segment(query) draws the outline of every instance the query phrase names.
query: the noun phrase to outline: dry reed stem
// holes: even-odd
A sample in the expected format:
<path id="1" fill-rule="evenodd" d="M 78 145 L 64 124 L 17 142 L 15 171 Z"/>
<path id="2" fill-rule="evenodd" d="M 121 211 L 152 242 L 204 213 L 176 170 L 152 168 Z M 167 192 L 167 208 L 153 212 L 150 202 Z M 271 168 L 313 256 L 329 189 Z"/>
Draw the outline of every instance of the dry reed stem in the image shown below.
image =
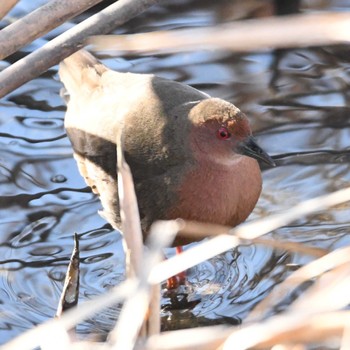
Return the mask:
<path id="1" fill-rule="evenodd" d="M 155 322 L 148 325 L 148 329 L 156 333 L 156 328 L 160 321 L 155 319 L 160 317 L 159 312 L 159 302 L 156 306 L 157 300 L 151 300 L 152 294 L 152 287 L 148 281 L 149 273 L 163 258 L 162 250 L 171 243 L 176 234 L 178 228 L 175 222 L 169 221 L 163 225 L 155 224 L 150 234 L 150 240 L 147 253 L 145 251 L 143 262 L 143 268 L 139 276 L 139 282 L 135 291 L 130 294 L 124 305 L 120 314 L 119 319 L 115 328 L 110 334 L 109 341 L 113 349 L 128 350 L 133 349 L 147 313 L 151 313 L 149 322 Z M 149 308 L 151 304 L 156 305 L 154 308 Z"/>
<path id="2" fill-rule="evenodd" d="M 58 346 L 61 344 L 61 349 L 67 349 L 64 335 L 67 335 L 66 331 L 72 328 L 82 321 L 91 317 L 97 312 L 105 308 L 125 300 L 137 290 L 137 281 L 129 279 L 106 293 L 82 304 L 64 313 L 60 318 L 52 319 L 27 331 L 0 347 L 1 350 L 29 350 L 50 342 Z"/>
<path id="3" fill-rule="evenodd" d="M 129 296 L 122 308 L 116 327 L 109 335 L 108 342 L 112 350 L 130 350 L 134 349 L 140 331 L 144 322 L 149 305 L 150 293 L 146 285 L 139 285 L 137 290 Z"/>
<path id="4" fill-rule="evenodd" d="M 267 316 L 266 313 L 285 298 L 287 294 L 306 281 L 313 279 L 330 270 L 347 263 L 350 261 L 350 247 L 345 247 L 336 250 L 302 267 L 289 276 L 281 283 L 275 287 L 269 295 L 256 305 L 245 320 L 247 322 L 255 322 Z"/>
<path id="5" fill-rule="evenodd" d="M 232 332 L 232 327 L 220 326 L 210 326 L 208 327 L 201 327 L 197 328 L 164 332 L 159 335 L 152 336 L 147 340 L 145 344 L 137 347 L 136 350 L 213 350 L 222 344 Z"/>
<path id="6" fill-rule="evenodd" d="M 161 287 L 160 283 L 155 285 L 151 286 L 151 290 L 149 306 L 149 310 L 147 318 L 147 329 L 146 333 L 148 337 L 157 334 L 159 334 L 161 329 L 161 322 L 160 318 L 161 310 Z"/>
<path id="7" fill-rule="evenodd" d="M 214 27 L 193 29 L 186 29 L 170 31 L 160 31 L 142 34 L 96 36 L 88 39 L 86 43 L 91 45 L 90 49 L 94 51 L 107 51 L 147 53 L 160 52 L 164 53 L 210 49 L 222 49 L 242 52 L 264 50 L 271 48 L 282 48 L 336 44 L 349 41 L 350 23 L 350 13 L 320 13 L 284 16 L 280 17 L 237 21 L 229 24 L 218 25 Z"/>
<path id="8" fill-rule="evenodd" d="M 276 249 L 280 249 L 285 250 L 296 253 L 300 253 L 305 255 L 309 255 L 318 258 L 325 255 L 330 252 L 325 249 L 316 247 L 312 247 L 308 246 L 303 243 L 285 241 L 281 241 L 276 238 L 271 239 L 261 238 L 256 238 L 248 241 L 255 244 L 260 244 Z M 242 244 L 244 244 L 246 240 L 242 240 Z"/>
<path id="9" fill-rule="evenodd" d="M 350 247 L 346 247 L 310 263 L 303 268 L 308 278 L 313 278 L 317 269 L 319 274 L 324 272 L 326 263 L 331 262 L 329 269 L 333 269 L 323 275 L 298 299 L 289 307 L 287 311 L 276 316 L 272 316 L 264 321 L 260 321 L 238 327 L 234 327 L 219 329 L 206 339 L 210 344 L 222 342 L 227 338 L 224 345 L 219 345 L 219 349 L 246 349 L 251 347 L 262 348 L 270 347 L 279 344 L 293 344 L 318 342 L 336 336 L 339 340 L 348 326 L 350 311 L 333 311 L 347 306 L 350 301 L 349 289 L 350 277 L 350 257 L 349 253 Z M 183 331 L 175 331 L 150 338 L 143 349 L 162 350 L 195 349 L 196 346 L 202 348 L 202 337 L 205 337 L 205 328 Z M 300 271 L 292 273 L 291 278 L 299 280 Z M 232 332 L 228 338 L 228 332 Z M 207 347 L 212 349 L 217 347 Z M 209 334 L 211 328 L 208 328 Z"/>
<path id="10" fill-rule="evenodd" d="M 122 48 L 133 52 L 156 51 L 163 53 L 167 51 L 180 51 L 210 48 L 217 48 L 239 51 L 256 51 L 260 49 L 266 49 L 309 46 L 314 45 L 329 45 L 349 41 L 348 33 L 350 29 L 349 19 L 350 15 L 345 13 L 324 13 L 320 14 L 313 14 L 237 22 L 231 25 L 225 25 L 209 28 L 192 29 L 188 31 L 182 30 L 171 32 L 161 32 L 118 37 L 110 41 L 118 40 L 116 46 L 119 52 Z M 107 8 L 59 36 L 36 51 L 23 58 L 4 70 L 0 74 L 0 98 L 11 92 L 30 80 L 35 78 L 82 47 L 88 37 L 107 33 L 142 12 L 148 7 L 160 1 L 156 0 L 141 1 L 131 0 L 120 0 L 115 4 L 111 5 Z M 111 42 L 106 43 L 105 38 L 102 46 L 100 38 L 87 41 L 94 44 L 94 49 L 111 49 Z"/>
<path id="11" fill-rule="evenodd" d="M 141 225 L 137 202 L 132 175 L 129 167 L 124 158 L 122 132 L 121 130 L 117 136 L 116 142 L 117 146 L 118 184 L 118 191 L 123 234 L 130 257 L 131 269 L 126 269 L 135 272 L 130 276 L 135 276 L 139 279 L 140 283 L 138 291 L 127 300 L 119 317 L 119 320 L 115 328 L 109 335 L 109 341 L 113 349 L 128 350 L 132 350 L 134 346 L 142 328 L 146 331 L 145 335 L 159 333 L 160 329 L 160 299 L 158 294 L 160 294 L 160 286 L 150 286 L 147 282 L 148 274 L 151 267 L 161 259 L 159 257 L 164 246 L 157 244 L 155 248 L 145 258 L 143 252 L 143 243 Z"/>
<path id="12" fill-rule="evenodd" d="M 133 180 L 129 166 L 125 161 L 122 144 L 123 144 L 121 130 L 117 136 L 116 142 L 117 146 L 117 169 L 118 173 L 117 177 L 118 181 L 118 191 L 123 237 L 130 255 L 130 259 L 131 267 L 126 269 L 132 271 L 132 275 L 140 276 L 143 259 L 143 243 L 140 218 Z"/>
<path id="13" fill-rule="evenodd" d="M 308 344 L 315 342 L 318 343 L 331 337 L 336 337 L 340 340 L 343 332 L 348 326 L 350 319 L 350 311 L 344 311 L 316 312 L 310 313 L 306 307 L 305 312 L 301 311 L 289 311 L 260 322 L 242 326 L 229 328 L 216 326 L 193 329 L 168 332 L 149 338 L 145 345 L 136 348 L 142 350 L 184 350 L 200 348 L 201 349 L 213 349 L 217 348 L 223 350 L 229 349 L 268 348 L 278 344 L 297 344 L 301 343 Z"/>
<path id="14" fill-rule="evenodd" d="M 340 350 L 349 350 L 350 338 L 350 326 L 349 324 L 344 328 L 342 337 L 341 342 Z"/>
<path id="15" fill-rule="evenodd" d="M 195 222 L 193 221 L 186 221 L 179 218 L 178 222 L 180 226 L 178 235 L 184 236 L 193 238 L 193 240 L 200 240 L 208 237 L 212 237 L 226 234 L 230 234 L 232 228 L 227 226 L 215 224 Z M 315 247 L 306 246 L 303 244 L 295 242 L 291 242 L 279 241 L 278 238 L 271 239 L 269 238 L 260 238 L 258 237 L 250 239 L 246 239 L 245 236 L 241 237 L 237 231 L 235 234 L 235 236 L 240 239 L 240 244 L 251 243 L 259 244 L 263 244 L 270 247 L 278 249 L 279 248 L 291 251 L 314 256 L 316 257 L 320 257 L 328 253 L 328 251 L 324 249 Z"/>
<path id="16" fill-rule="evenodd" d="M 273 316 L 261 325 L 261 321 L 241 330 L 235 331 L 222 349 L 245 349 L 252 346 L 263 347 L 272 346 L 281 342 L 296 344 L 300 342 L 304 342 L 308 343 L 326 339 L 330 336 L 340 336 L 348 320 L 345 318 L 343 323 L 339 323 L 335 328 L 332 324 L 329 328 L 323 321 L 321 324 L 315 314 L 322 314 L 324 322 L 327 320 L 327 311 L 332 311 L 345 306 L 349 303 L 350 297 L 348 293 L 350 280 L 350 246 L 331 253 L 307 265 L 303 268 L 293 273 L 290 277 L 291 280 L 296 280 L 300 283 L 315 277 L 315 275 L 323 273 L 328 270 L 334 268 L 334 270 L 327 272 L 300 298 L 290 307 L 286 315 L 278 316 Z M 186 347 L 176 343 L 173 347 L 164 345 L 157 345 L 157 339 L 160 341 L 160 344 L 166 344 L 161 338 L 153 338 L 152 349 L 186 349 Z M 272 311 L 271 309 L 262 311 L 260 307 L 260 312 Z M 301 274 L 305 274 L 304 279 L 301 279 Z M 174 340 L 177 334 L 173 334 Z"/>
<path id="17" fill-rule="evenodd" d="M 52 0 L 28 14 L 24 17 L 9 25 L 0 31 L 0 60 L 5 58 L 20 49 L 34 40 L 44 35 L 53 29 L 89 8 L 102 1 L 103 0 L 77 0 L 73 1 L 69 0 Z"/>
<path id="18" fill-rule="evenodd" d="M 309 315 L 304 313 L 291 312 L 287 312 L 283 314 L 271 317 L 265 321 L 246 326 L 242 326 L 242 328 L 232 333 L 223 346 L 218 348 L 221 350 L 232 350 L 230 349 L 240 350 L 247 349 L 252 347 L 257 348 L 269 348 L 278 344 L 294 344 L 305 343 L 303 344 L 319 343 L 332 337 L 336 337 L 340 340 L 343 332 L 350 322 L 350 311 L 337 311 L 335 312 L 318 313 L 313 315 Z"/>
<path id="19" fill-rule="evenodd" d="M 3 0 L 1 1 L 0 12 L 0 19 L 4 18 L 9 11 L 17 4 L 19 0 Z"/>
<path id="20" fill-rule="evenodd" d="M 346 247 L 338 251 L 333 252 L 322 258 L 310 263 L 298 271 L 294 272 L 289 279 L 299 280 L 300 283 L 307 279 L 299 279 L 301 270 L 304 269 L 304 274 L 310 270 L 314 272 L 312 275 L 308 273 L 308 280 L 314 276 L 317 269 L 320 276 L 308 290 L 299 298 L 291 304 L 286 312 L 276 316 L 271 317 L 265 321 L 259 321 L 247 326 L 243 329 L 235 332 L 228 339 L 222 349 L 229 349 L 233 344 L 240 343 L 247 333 L 251 334 L 250 338 L 243 341 L 244 346 L 237 347 L 241 350 L 251 346 L 262 347 L 270 346 L 280 343 L 296 344 L 300 342 L 310 343 L 322 340 L 332 336 L 337 336 L 339 339 L 347 326 L 348 319 L 350 312 L 346 311 L 339 312 L 342 317 L 342 321 L 335 324 L 327 318 L 332 316 L 334 311 L 346 307 L 350 301 L 350 296 L 348 292 L 350 285 L 350 257 L 349 253 L 350 247 Z M 272 305 L 265 304 L 268 308 L 263 311 L 260 304 L 261 317 L 263 317 L 265 312 L 272 309 Z M 324 262 L 331 262 L 327 270 Z M 278 285 L 275 289 L 279 289 Z M 284 297 L 288 296 L 284 293 Z M 272 299 L 272 295 L 268 297 Z"/>
<path id="21" fill-rule="evenodd" d="M 332 270 L 324 273 L 303 293 L 303 298 L 299 298 L 293 303 L 289 309 L 289 311 L 311 313 L 319 313 L 341 309 L 349 304 L 350 300 L 350 295 L 348 292 L 350 289 L 350 261 L 336 267 Z"/>

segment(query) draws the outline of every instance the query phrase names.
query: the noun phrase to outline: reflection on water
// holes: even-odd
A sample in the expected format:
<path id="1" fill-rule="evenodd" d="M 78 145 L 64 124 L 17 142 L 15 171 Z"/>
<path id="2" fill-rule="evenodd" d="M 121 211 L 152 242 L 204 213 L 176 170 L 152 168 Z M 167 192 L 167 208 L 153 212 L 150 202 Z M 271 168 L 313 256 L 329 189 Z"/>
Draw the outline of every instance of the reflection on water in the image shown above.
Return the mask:
<path id="1" fill-rule="evenodd" d="M 61 86 L 57 79 L 57 66 L 43 76 L 27 84 L 0 101 L 0 228 L 0 342 L 3 343 L 25 330 L 54 316 L 68 261 L 73 245 L 73 232 L 78 231 L 81 243 L 81 280 L 80 299 L 85 300 L 102 293 L 123 279 L 123 257 L 120 234 L 111 229 L 97 213 L 100 203 L 86 187 L 76 168 L 71 149 L 63 128 L 64 105 L 59 95 Z M 117 70 L 151 73 L 188 83 L 214 96 L 220 96 L 238 105 L 249 117 L 261 146 L 275 156 L 278 167 L 264 171 L 264 191 L 251 219 L 261 217 L 288 208 L 301 201 L 345 187 L 350 182 L 349 161 L 349 146 L 350 142 L 349 111 L 350 56 L 348 47 L 319 48 L 269 51 L 261 53 L 239 54 L 210 51 L 139 57 L 107 58 L 106 63 Z M 260 245 L 247 245 L 225 253 L 189 270 L 189 279 L 194 298 L 200 296 L 200 302 L 189 312 L 164 311 L 164 319 L 174 320 L 175 326 L 184 326 L 176 323 L 177 318 L 187 318 L 193 325 L 214 322 L 239 323 L 259 300 L 269 293 L 272 287 L 281 281 L 296 267 L 309 261 L 309 257 L 271 249 Z M 165 8 L 155 7 L 116 32 L 135 32 L 173 28 L 206 26 L 231 16 L 230 7 L 226 1 L 208 2 L 193 1 L 191 6 L 180 0 Z M 323 213 L 302 218 L 291 226 L 284 227 L 272 233 L 272 237 L 306 243 L 312 246 L 334 249 L 349 244 L 349 205 L 342 205 Z M 81 334 L 102 334 L 110 328 L 118 312 L 116 307 L 77 327 Z M 20 1 L 20 7 L 12 12 L 12 16 L 18 16 L 26 12 L 34 1 Z M 332 1 L 329 9 L 347 9 L 341 2 Z M 39 39 L 26 50 L 32 50 L 42 44 L 46 39 Z M 260 8 L 256 15 L 269 12 Z M 164 297 L 163 304 L 169 301 Z"/>

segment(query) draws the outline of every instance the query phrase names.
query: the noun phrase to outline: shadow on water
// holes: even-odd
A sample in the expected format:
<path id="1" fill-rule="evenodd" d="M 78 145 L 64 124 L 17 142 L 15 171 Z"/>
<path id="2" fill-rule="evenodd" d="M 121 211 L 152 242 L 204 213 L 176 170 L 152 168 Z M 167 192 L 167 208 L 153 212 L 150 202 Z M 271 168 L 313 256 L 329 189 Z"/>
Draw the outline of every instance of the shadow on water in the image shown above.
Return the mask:
<path id="1" fill-rule="evenodd" d="M 80 300 L 85 300 L 102 293 L 122 280 L 124 269 L 121 236 L 110 228 L 97 213 L 100 208 L 99 201 L 85 186 L 72 157 L 72 150 L 63 128 L 64 104 L 59 95 L 61 85 L 57 79 L 57 66 L 43 76 L 28 83 L 0 101 L 0 225 L 1 229 L 0 250 L 0 342 L 4 343 L 18 334 L 54 316 L 73 242 L 73 232 L 78 231 L 81 241 L 81 277 Z M 304 200 L 340 189 L 350 184 L 349 147 L 350 142 L 349 113 L 350 54 L 347 46 L 269 51 L 247 54 L 207 51 L 135 57 L 106 58 L 105 62 L 116 70 L 158 74 L 163 77 L 184 82 L 216 97 L 222 97 L 232 102 L 248 115 L 260 145 L 275 157 L 278 167 L 263 171 L 264 187 L 262 195 L 250 219 L 258 218 L 288 208 Z M 194 301 L 188 311 L 163 309 L 164 328 L 169 329 L 216 323 L 239 324 L 250 310 L 294 269 L 310 261 L 310 257 L 271 249 L 260 245 L 246 245 L 227 252 L 189 270 L 190 296 Z M 122 33 L 212 25 L 221 21 L 237 18 L 237 8 L 242 10 L 241 17 L 260 16 L 268 14 L 272 10 L 267 6 L 244 12 L 238 2 L 216 1 L 195 1 L 191 2 L 177 1 L 164 7 L 155 7 L 116 31 Z M 349 244 L 349 205 L 342 205 L 322 213 L 302 218 L 294 224 L 275 231 L 270 236 L 324 248 L 334 249 Z M 77 327 L 80 333 L 101 336 L 111 327 L 118 312 L 110 310 Z M 20 16 L 42 2 L 24 0 L 11 13 L 12 17 Z M 52 33 L 28 46 L 19 56 L 35 49 L 52 37 Z M 326 9 L 350 10 L 333 0 Z M 56 30 L 55 34 L 72 25 L 68 23 Z M 169 305 L 169 298 L 163 296 L 163 305 Z M 173 255 L 173 250 L 169 249 L 166 255 Z M 278 312 L 286 306 L 280 304 Z"/>

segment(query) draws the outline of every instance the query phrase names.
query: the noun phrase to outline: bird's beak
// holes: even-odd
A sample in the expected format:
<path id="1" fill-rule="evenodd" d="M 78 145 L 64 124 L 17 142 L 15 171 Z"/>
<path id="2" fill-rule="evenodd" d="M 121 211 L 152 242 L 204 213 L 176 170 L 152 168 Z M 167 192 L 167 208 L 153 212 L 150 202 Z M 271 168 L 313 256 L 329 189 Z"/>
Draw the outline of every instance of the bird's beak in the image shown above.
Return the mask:
<path id="1" fill-rule="evenodd" d="M 258 145 L 252 136 L 249 136 L 248 138 L 243 141 L 239 144 L 238 149 L 239 153 L 254 158 L 258 160 L 261 160 L 269 165 L 274 167 L 276 165 L 273 159 Z"/>

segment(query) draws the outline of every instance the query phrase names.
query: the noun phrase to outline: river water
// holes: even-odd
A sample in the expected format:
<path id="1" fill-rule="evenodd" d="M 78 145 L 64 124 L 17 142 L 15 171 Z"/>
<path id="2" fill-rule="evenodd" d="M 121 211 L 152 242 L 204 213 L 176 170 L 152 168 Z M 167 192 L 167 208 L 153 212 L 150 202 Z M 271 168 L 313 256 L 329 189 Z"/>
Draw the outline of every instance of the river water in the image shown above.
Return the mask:
<path id="1" fill-rule="evenodd" d="M 57 66 L 0 100 L 0 228 L 0 344 L 4 343 L 28 329 L 53 317 L 55 313 L 73 244 L 73 232 L 79 232 L 81 249 L 81 279 L 80 302 L 103 293 L 123 279 L 124 267 L 121 238 L 97 213 L 100 208 L 99 200 L 89 191 L 79 174 L 63 126 L 65 106 L 59 95 L 61 85 L 57 77 Z M 189 84 L 214 96 L 226 99 L 237 105 L 248 115 L 259 144 L 276 158 L 277 167 L 263 171 L 264 185 L 263 192 L 250 220 L 289 208 L 301 201 L 346 187 L 350 182 L 349 161 L 350 128 L 349 119 L 350 48 L 346 46 L 275 50 L 246 54 L 214 51 L 108 58 L 104 62 L 116 70 L 155 74 Z M 239 324 L 254 305 L 268 294 L 272 287 L 282 281 L 290 272 L 311 259 L 307 256 L 272 249 L 259 245 L 247 245 L 228 252 L 189 270 L 189 283 L 200 302 L 187 311 L 163 310 L 164 329 L 181 327 L 181 320 L 186 319 L 185 325 L 221 323 Z M 243 8 L 239 1 L 177 1 L 154 7 L 138 18 L 117 29 L 116 33 L 127 33 L 207 26 L 242 17 L 263 16 L 272 11 L 269 2 L 247 2 Z M 286 240 L 306 243 L 312 246 L 333 249 L 349 244 L 349 205 L 347 204 L 299 220 L 294 224 L 275 231 L 270 235 Z M 118 310 L 105 312 L 78 326 L 79 333 L 99 338 L 112 326 Z M 6 61 L 0 62 L 0 70 L 24 54 L 32 51 L 76 22 L 72 21 L 33 43 Z M 301 11 L 332 10 L 349 11 L 350 5 L 345 1 L 315 1 L 315 8 L 308 7 L 310 2 L 301 2 Z M 19 17 L 46 1 L 22 0 L 10 14 L 13 19 Z M 163 304 L 169 304 L 167 298 L 163 296 Z M 4 19 L 0 24 L 4 26 L 8 22 Z"/>

